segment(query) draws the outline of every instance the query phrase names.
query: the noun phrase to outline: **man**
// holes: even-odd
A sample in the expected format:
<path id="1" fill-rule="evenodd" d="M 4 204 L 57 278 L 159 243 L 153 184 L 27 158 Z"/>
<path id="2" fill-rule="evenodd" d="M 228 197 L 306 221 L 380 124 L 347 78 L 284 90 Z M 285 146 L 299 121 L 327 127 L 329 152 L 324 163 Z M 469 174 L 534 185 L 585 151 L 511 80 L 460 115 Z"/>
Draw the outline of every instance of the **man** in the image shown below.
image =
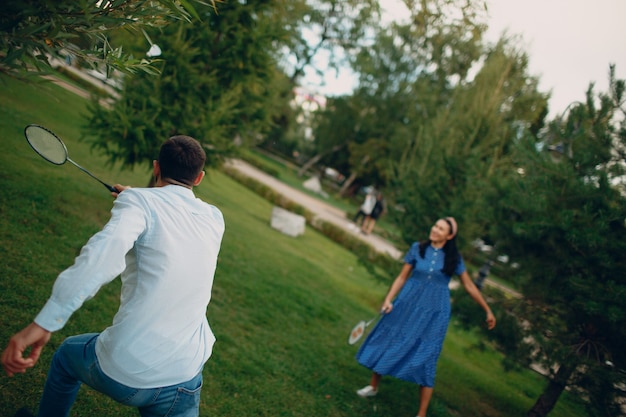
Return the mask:
<path id="1" fill-rule="evenodd" d="M 82 382 L 124 404 L 138 408 L 142 416 L 198 416 L 203 366 L 211 354 L 215 338 L 206 319 L 206 310 L 210 299 L 217 258 L 225 226 L 221 210 L 196 198 L 192 190 L 204 177 L 205 152 L 196 140 L 187 136 L 173 136 L 162 145 L 158 159 L 153 165 L 157 188 L 133 188 L 117 185 L 111 218 L 100 232 L 94 235 L 82 249 L 73 266 L 62 272 L 55 282 L 50 298 L 31 324 L 13 336 L 2 355 L 2 363 L 7 374 L 12 376 L 34 366 L 52 333 L 62 328 L 74 312 L 101 287 L 121 274 L 122 285 L 120 306 L 111 326 L 100 333 L 85 334 L 67 338 L 54 354 L 39 408 L 39 417 L 68 416 Z M 24 353 L 30 346 L 31 352 L 24 358 Z"/>

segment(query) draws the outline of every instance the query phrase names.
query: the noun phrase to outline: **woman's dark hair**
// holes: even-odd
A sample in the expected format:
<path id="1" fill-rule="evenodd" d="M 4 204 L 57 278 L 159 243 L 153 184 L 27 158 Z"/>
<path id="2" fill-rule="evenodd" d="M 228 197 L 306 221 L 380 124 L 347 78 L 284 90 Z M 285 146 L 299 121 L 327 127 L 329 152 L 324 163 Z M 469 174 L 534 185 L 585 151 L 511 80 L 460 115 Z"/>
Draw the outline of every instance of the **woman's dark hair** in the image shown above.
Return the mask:
<path id="1" fill-rule="evenodd" d="M 189 185 L 193 185 L 193 182 L 204 168 L 206 159 L 206 155 L 204 150 L 198 141 L 190 136 L 178 135 L 170 138 L 161 146 L 158 159 L 162 178 L 169 178 L 183 183 Z"/>
<path id="2" fill-rule="evenodd" d="M 451 239 L 446 241 L 443 247 L 444 256 L 444 263 L 443 267 L 441 271 L 446 275 L 451 277 L 454 273 L 458 265 L 460 258 L 460 254 L 457 247 L 456 242 L 456 235 Z M 419 243 L 419 253 L 421 258 L 423 259 L 425 255 L 426 248 L 430 245 L 431 241 L 427 240 Z M 452 225 L 448 220 L 444 219 L 448 224 L 450 226 L 450 230 L 452 230 Z"/>

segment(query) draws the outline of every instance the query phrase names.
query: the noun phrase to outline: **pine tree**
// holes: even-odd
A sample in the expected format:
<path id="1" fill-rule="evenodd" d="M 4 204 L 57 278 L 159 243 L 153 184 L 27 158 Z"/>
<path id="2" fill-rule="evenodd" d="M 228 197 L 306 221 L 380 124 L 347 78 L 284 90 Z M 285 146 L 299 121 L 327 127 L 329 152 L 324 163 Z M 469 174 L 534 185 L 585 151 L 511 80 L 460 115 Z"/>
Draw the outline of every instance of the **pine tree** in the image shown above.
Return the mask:
<path id="1" fill-rule="evenodd" d="M 503 312 L 516 319 L 519 344 L 510 347 L 508 354 L 522 361 L 540 364 L 549 372 L 549 381 L 543 393 L 527 415 L 531 417 L 546 416 L 554 406 L 565 387 L 580 391 L 583 398 L 589 398 L 589 416 L 613 416 L 621 414 L 616 399 L 619 384 L 624 384 L 626 364 L 626 309 L 623 304 L 626 293 L 626 201 L 623 190 L 616 185 L 616 181 L 624 178 L 624 151 L 626 144 L 626 131 L 624 124 L 624 81 L 615 79 L 611 67 L 610 91 L 596 96 L 591 85 L 584 103 L 573 103 L 564 114 L 552 121 L 539 137 L 527 136 L 520 141 L 516 154 L 516 169 L 510 171 L 510 175 L 497 177 L 497 186 L 486 198 L 493 202 L 494 225 L 493 232 L 499 249 L 520 263 L 520 270 L 510 273 L 518 278 L 524 294 L 524 300 L 503 307 Z"/>

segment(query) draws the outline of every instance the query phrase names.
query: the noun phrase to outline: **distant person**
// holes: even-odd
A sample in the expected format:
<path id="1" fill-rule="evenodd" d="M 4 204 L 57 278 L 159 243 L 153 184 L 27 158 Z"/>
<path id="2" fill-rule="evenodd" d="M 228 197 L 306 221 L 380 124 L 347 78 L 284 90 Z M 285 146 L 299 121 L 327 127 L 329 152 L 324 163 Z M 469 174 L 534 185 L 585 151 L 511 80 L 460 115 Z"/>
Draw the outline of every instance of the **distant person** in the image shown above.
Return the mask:
<path id="1" fill-rule="evenodd" d="M 369 215 L 366 216 L 364 220 L 362 225 L 361 230 L 364 234 L 371 234 L 377 221 L 386 211 L 385 203 L 383 198 L 382 193 L 377 193 L 374 205 Z"/>
<path id="2" fill-rule="evenodd" d="M 376 203 L 376 194 L 374 189 L 370 189 L 366 195 L 366 196 L 356 215 L 353 217 L 353 222 L 359 225 L 359 220 L 362 225 L 365 218 L 370 215 Z"/>
<path id="3" fill-rule="evenodd" d="M 493 260 L 487 260 L 481 267 L 478 272 L 476 278 L 474 282 L 477 288 L 482 291 L 482 289 L 487 278 L 490 272 L 490 270 L 494 263 Z"/>
<path id="4" fill-rule="evenodd" d="M 123 404 L 137 408 L 142 416 L 158 416 L 183 417 L 198 416 L 203 366 L 210 356 L 215 339 L 206 317 L 220 246 L 225 227 L 221 211 L 195 197 L 192 188 L 203 180 L 206 155 L 202 147 L 193 137 L 175 135 L 162 145 L 158 159 L 153 163 L 156 188 L 132 188 L 118 185 L 110 219 L 101 231 L 91 237 L 71 266 L 57 277 L 50 298 L 32 323 L 11 338 L 1 357 L 2 365 L 9 376 L 24 372 L 35 365 L 52 332 L 61 329 L 77 309 L 103 286 L 121 274 L 122 285 L 120 306 L 111 326 L 100 333 L 84 334 L 67 338 L 54 354 L 39 407 L 39 417 L 67 417 L 82 383 Z M 32 415 L 22 408 L 17 415 Z"/>
<path id="5" fill-rule="evenodd" d="M 465 289 L 470 295 L 486 312 L 486 322 L 489 329 L 494 329 L 496 320 L 489 307 L 467 273 L 463 260 L 456 247 L 457 223 L 451 216 L 438 220 L 431 228 L 428 240 L 413 244 L 404 258 L 404 264 L 399 274 L 392 284 L 383 302 L 381 309 L 384 315 L 366 339 L 356 355 L 358 362 L 373 371 L 370 384 L 356 392 L 360 397 L 371 397 L 378 393 L 379 383 L 383 375 L 388 375 L 420 385 L 420 404 L 417 417 L 425 417 L 430 400 L 432 396 L 437 363 L 447 330 L 450 317 L 450 296 L 448 284 L 452 275 L 458 275 Z"/>

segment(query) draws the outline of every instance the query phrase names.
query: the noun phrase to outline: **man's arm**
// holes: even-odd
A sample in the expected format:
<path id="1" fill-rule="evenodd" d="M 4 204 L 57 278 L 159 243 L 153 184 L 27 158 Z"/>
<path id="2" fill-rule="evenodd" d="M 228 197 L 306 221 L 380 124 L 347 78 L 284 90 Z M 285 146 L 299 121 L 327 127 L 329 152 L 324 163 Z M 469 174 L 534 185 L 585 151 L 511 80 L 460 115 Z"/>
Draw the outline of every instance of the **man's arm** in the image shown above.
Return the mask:
<path id="1" fill-rule="evenodd" d="M 6 372 L 10 377 L 17 373 L 22 373 L 36 364 L 43 348 L 50 338 L 51 333 L 63 327 L 71 314 L 96 293 L 101 286 L 109 282 L 122 272 L 125 266 L 124 256 L 145 226 L 145 220 L 141 210 L 127 198 L 118 199 L 112 211 L 112 217 L 102 230 L 92 237 L 84 247 L 72 266 L 61 273 L 56 279 L 51 296 L 33 322 L 11 338 L 7 347 L 2 354 L 1 361 Z"/>

